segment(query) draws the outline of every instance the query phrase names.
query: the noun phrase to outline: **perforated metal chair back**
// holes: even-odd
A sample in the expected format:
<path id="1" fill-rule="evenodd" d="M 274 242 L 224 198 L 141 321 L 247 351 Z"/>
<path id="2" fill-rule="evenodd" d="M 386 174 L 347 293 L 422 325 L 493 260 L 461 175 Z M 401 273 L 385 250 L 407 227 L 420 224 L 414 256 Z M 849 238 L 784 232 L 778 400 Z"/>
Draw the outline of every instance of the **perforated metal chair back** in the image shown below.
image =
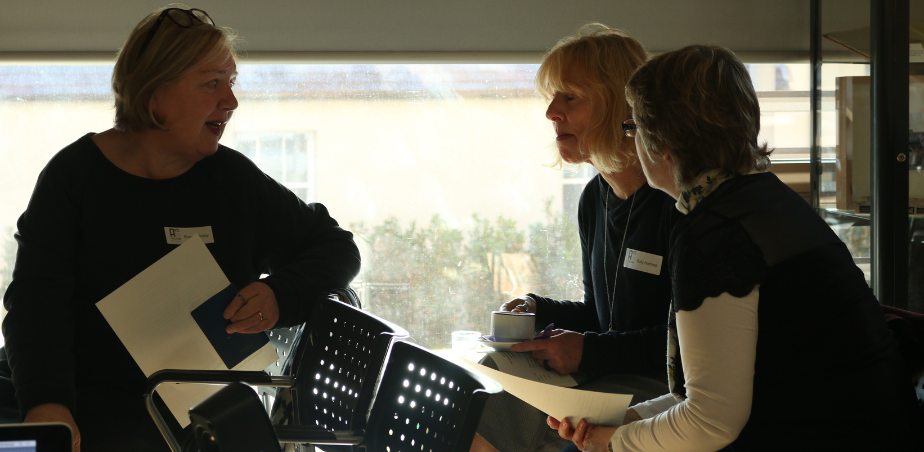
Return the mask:
<path id="1" fill-rule="evenodd" d="M 296 346 L 305 328 L 304 324 L 298 326 L 269 330 L 270 343 L 274 348 L 279 357 L 274 363 L 269 365 L 264 371 L 271 376 L 295 376 L 297 369 L 292 368 L 299 365 L 301 361 L 295 359 Z M 260 386 L 257 390 L 267 407 L 268 412 L 273 413 L 273 403 L 269 401 L 280 397 L 291 399 L 291 395 L 286 388 L 264 387 Z M 329 298 L 361 309 L 361 302 L 354 290 L 350 288 L 332 290 L 328 297 Z M 274 419 L 277 424 L 293 424 L 293 414 L 280 412 Z M 291 402 L 288 408 L 291 410 Z"/>
<path id="2" fill-rule="evenodd" d="M 272 376 L 280 376 L 286 374 L 286 365 L 292 362 L 289 358 L 290 353 L 294 352 L 295 344 L 302 333 L 304 325 L 268 330 L 267 332 L 270 337 L 270 343 L 274 348 L 279 356 L 278 360 L 266 368 L 265 371 Z"/>
<path id="3" fill-rule="evenodd" d="M 305 325 L 298 326 L 269 330 L 270 343 L 275 349 L 279 356 L 278 360 L 266 368 L 265 371 L 272 376 L 291 375 L 295 375 L 296 371 L 291 366 L 297 366 L 300 362 L 290 355 L 296 351 L 296 344 L 302 335 Z M 351 288 L 333 290 L 329 295 L 328 299 L 352 306 L 361 310 L 361 303 L 355 291 Z"/>
<path id="4" fill-rule="evenodd" d="M 501 385 L 488 378 L 470 371 L 427 350 L 407 342 L 397 342 L 393 346 L 370 413 L 364 445 L 368 451 L 413 452 L 449 452 L 469 450 L 488 395 L 502 392 Z"/>
<path id="5" fill-rule="evenodd" d="M 375 386 L 391 344 L 395 339 L 408 337 L 407 330 L 353 307 L 359 303 L 352 290 L 342 290 L 316 302 L 310 321 L 304 326 L 271 330 L 271 341 L 281 358 L 263 372 L 171 370 L 158 371 L 149 378 L 145 393 L 149 412 L 172 450 L 179 452 L 181 447 L 152 401 L 154 391 L 158 385 L 168 382 L 192 382 L 218 384 L 237 381 L 260 387 L 258 392 L 275 397 L 270 414 L 274 425 L 291 426 L 323 426 L 327 429 L 363 429 Z"/>
<path id="6" fill-rule="evenodd" d="M 296 383 L 290 390 L 282 389 L 272 415 L 275 425 L 319 427 L 329 430 L 356 430 L 365 428 L 368 411 L 389 350 L 394 340 L 408 337 L 407 331 L 392 323 L 331 298 L 318 304 L 306 331 L 298 341 L 311 341 L 296 348 L 292 361 L 299 364 L 292 370 Z M 332 446 L 330 450 L 344 450 Z"/>

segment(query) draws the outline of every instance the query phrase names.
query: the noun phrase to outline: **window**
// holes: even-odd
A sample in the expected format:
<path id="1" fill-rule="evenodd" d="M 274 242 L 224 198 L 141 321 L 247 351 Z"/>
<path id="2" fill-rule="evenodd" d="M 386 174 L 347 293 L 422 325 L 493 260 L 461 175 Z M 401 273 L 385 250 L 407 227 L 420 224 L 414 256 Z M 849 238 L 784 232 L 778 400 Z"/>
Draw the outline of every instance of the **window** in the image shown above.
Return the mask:
<path id="1" fill-rule="evenodd" d="M 462 329 L 486 331 L 490 311 L 507 299 L 530 290 L 571 298 L 580 298 L 580 253 L 573 220 L 562 217 L 562 172 L 545 166 L 555 153 L 553 130 L 544 115 L 545 105 L 532 88 L 536 65 L 241 65 L 236 93 L 241 102 L 221 141 L 247 155 L 264 171 L 305 199 L 324 203 L 341 225 L 354 231 L 364 257 L 364 270 L 355 284 L 369 309 L 408 328 L 421 343 L 434 347 L 449 346 L 449 331 Z M 7 285 L 16 250 L 11 233 L 31 194 L 37 175 L 54 153 L 87 132 L 104 130 L 112 124 L 111 66 L 0 66 L 0 127 L 6 139 L 0 144 L 0 182 L 4 199 L 0 212 L 3 252 L 0 266 L 7 271 L 2 283 Z"/>
<path id="2" fill-rule="evenodd" d="M 233 148 L 241 152 L 257 164 L 265 173 L 291 190 L 301 199 L 307 202 L 314 202 L 316 198 L 315 177 L 315 135 L 313 130 L 308 132 L 244 133 L 236 133 Z"/>
<path id="3" fill-rule="evenodd" d="M 578 166 L 566 166 L 562 169 L 563 173 L 562 202 L 564 211 L 568 213 L 576 220 L 581 193 L 585 185 L 594 177 L 599 173 L 593 166 L 585 164 Z"/>
<path id="4" fill-rule="evenodd" d="M 760 104 L 761 112 L 761 129 L 758 141 L 766 141 L 770 147 L 776 149 L 770 158 L 775 162 L 809 161 L 810 145 L 810 124 L 809 99 L 810 67 L 806 64 L 747 64 Z"/>
<path id="5" fill-rule="evenodd" d="M 582 290 L 576 207 L 583 185 L 597 173 L 589 166 L 550 169 L 556 150 L 552 126 L 545 116 L 546 104 L 532 87 L 538 65 L 474 64 L 306 64 L 266 65 L 240 64 L 236 92 L 241 104 L 226 128 L 221 142 L 244 153 L 265 172 L 309 202 L 322 202 L 341 225 L 353 231 L 363 254 L 363 271 L 354 284 L 368 309 L 407 328 L 423 346 L 449 347 L 451 330 L 489 330 L 489 313 L 510 298 L 530 292 L 566 299 L 580 299 Z M 11 237 L 16 220 L 25 208 L 37 176 L 53 154 L 87 132 L 106 130 L 112 123 L 111 66 L 103 65 L 0 65 L 0 175 L 0 289 L 8 284 L 16 246 Z M 808 107 L 807 68 L 789 65 L 788 91 L 777 91 L 778 68 L 774 65 L 751 65 L 765 117 L 761 135 L 789 159 L 808 155 Z"/>

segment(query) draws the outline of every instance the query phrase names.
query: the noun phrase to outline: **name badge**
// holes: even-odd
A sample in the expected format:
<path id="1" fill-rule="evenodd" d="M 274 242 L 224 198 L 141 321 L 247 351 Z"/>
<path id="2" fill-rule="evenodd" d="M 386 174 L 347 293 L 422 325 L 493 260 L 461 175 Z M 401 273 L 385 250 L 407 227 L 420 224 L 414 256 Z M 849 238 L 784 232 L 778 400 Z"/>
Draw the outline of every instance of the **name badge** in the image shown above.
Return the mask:
<path id="1" fill-rule="evenodd" d="M 211 226 L 203 226 L 205 227 L 183 228 L 179 228 L 165 227 L 164 230 L 167 244 L 181 245 L 187 240 L 197 235 L 201 238 L 204 243 L 214 243 L 214 239 Z"/>
<path id="2" fill-rule="evenodd" d="M 660 274 L 663 257 L 653 254 L 626 248 L 626 255 L 624 263 L 624 267 L 656 275 Z"/>

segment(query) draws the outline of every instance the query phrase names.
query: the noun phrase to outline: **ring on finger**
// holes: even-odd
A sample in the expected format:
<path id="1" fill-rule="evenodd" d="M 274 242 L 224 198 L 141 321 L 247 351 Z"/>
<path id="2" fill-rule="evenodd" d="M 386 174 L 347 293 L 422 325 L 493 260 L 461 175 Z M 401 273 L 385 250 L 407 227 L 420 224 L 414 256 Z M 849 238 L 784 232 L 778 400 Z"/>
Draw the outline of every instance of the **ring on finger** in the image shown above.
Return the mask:
<path id="1" fill-rule="evenodd" d="M 260 321 L 263 321 L 264 319 L 264 315 L 263 317 L 262 311 L 258 311 L 258 313 L 260 317 Z"/>

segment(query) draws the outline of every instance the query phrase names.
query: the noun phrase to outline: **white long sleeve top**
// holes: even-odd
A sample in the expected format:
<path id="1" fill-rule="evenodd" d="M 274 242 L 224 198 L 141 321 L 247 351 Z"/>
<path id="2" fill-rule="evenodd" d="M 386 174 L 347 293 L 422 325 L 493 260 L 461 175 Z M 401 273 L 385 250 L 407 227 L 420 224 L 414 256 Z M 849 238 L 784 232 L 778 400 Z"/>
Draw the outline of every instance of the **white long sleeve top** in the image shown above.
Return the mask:
<path id="1" fill-rule="evenodd" d="M 680 401 L 670 394 L 633 406 L 643 419 L 619 428 L 612 437 L 610 447 L 615 451 L 690 451 L 715 452 L 734 441 L 747 423 L 751 409 L 758 328 L 759 285 L 748 294 L 740 299 L 724 293 L 716 297 L 706 298 L 700 307 L 691 311 L 680 310 L 676 312 L 677 332 L 681 358 L 684 368 L 686 398 Z"/>

